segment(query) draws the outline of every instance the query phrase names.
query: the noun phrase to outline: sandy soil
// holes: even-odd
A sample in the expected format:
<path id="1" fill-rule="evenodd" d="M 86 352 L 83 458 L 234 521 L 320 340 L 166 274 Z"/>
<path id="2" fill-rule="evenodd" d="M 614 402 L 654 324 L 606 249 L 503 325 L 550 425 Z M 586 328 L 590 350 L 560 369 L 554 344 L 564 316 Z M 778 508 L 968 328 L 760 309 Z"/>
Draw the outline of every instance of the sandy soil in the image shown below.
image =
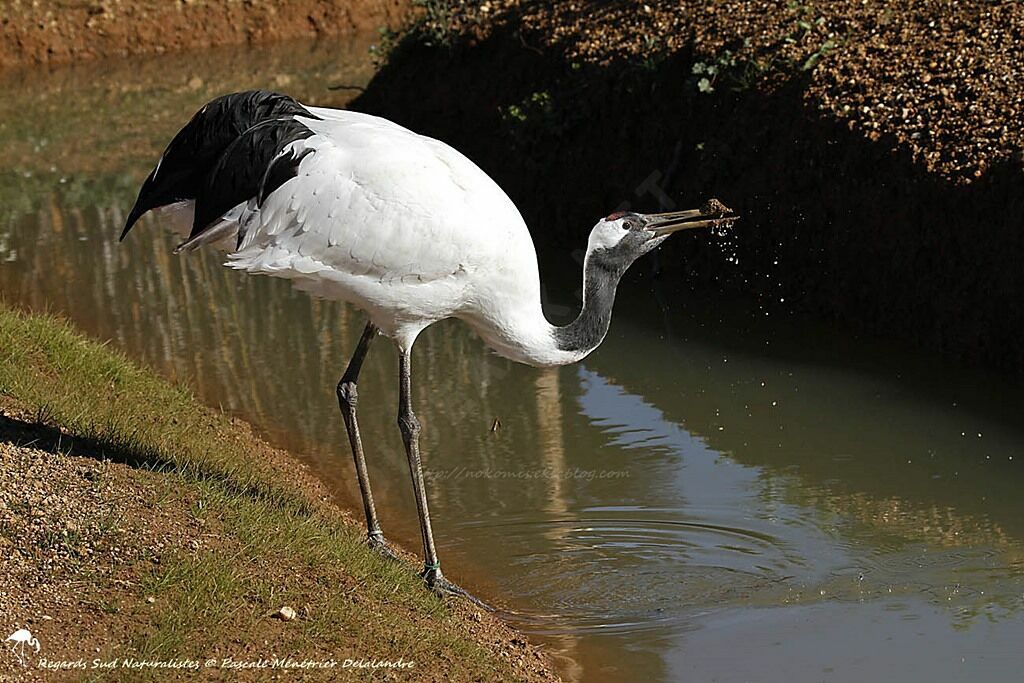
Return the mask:
<path id="1" fill-rule="evenodd" d="M 262 0 L 255 2 L 214 0 L 5 0 L 0 6 L 0 68 L 36 64 L 61 63 L 91 58 L 148 54 L 229 44 L 264 43 L 285 39 L 310 38 L 399 25 L 409 5 L 406 0 L 365 0 L 354 2 L 339 0 Z"/>

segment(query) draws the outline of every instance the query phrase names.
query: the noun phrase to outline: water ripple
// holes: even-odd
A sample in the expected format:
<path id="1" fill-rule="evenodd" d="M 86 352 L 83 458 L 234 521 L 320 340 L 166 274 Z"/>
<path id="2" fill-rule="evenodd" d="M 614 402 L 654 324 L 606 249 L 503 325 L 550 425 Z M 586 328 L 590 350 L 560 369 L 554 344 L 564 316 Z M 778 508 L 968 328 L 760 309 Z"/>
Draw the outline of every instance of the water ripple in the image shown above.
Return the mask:
<path id="1" fill-rule="evenodd" d="M 785 573 L 778 570 L 788 565 L 783 543 L 776 536 L 756 530 L 681 519 L 663 518 L 674 511 L 635 509 L 632 517 L 622 508 L 609 517 L 606 511 L 586 511 L 576 516 L 561 516 L 539 519 L 524 516 L 466 522 L 465 527 L 487 526 L 501 537 L 509 556 L 508 589 L 516 594 L 518 604 L 543 605 L 542 609 L 512 613 L 508 616 L 540 632 L 633 631 L 663 626 L 670 621 L 681 624 L 693 614 L 694 605 L 733 603 L 756 591 L 765 591 L 785 580 Z"/>

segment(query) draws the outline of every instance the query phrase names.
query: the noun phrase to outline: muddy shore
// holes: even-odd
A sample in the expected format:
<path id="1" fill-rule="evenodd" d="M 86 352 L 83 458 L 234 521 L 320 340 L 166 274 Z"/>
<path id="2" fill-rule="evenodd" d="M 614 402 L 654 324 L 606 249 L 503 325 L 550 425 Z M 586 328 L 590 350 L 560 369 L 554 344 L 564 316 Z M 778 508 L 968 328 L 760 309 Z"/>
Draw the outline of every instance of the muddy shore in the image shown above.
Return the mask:
<path id="1" fill-rule="evenodd" d="M 81 2 L 9 0 L 0 7 L 0 68 L 65 63 L 86 59 L 151 54 L 235 44 L 260 44 L 292 39 L 340 36 L 361 31 L 401 26 L 410 4 L 405 0 L 367 0 L 359 2 L 345 2 L 341 0 L 264 0 L 260 2 L 226 2 L 219 0 L 93 0 Z"/>

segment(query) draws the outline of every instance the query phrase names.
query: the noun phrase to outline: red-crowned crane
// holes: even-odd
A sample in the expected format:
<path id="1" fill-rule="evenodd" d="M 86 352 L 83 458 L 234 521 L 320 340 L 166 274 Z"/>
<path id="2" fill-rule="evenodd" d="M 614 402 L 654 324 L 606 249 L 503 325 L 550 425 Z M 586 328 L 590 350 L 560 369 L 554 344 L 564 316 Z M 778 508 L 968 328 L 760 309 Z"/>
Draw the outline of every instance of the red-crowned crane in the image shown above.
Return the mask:
<path id="1" fill-rule="evenodd" d="M 358 373 L 371 343 L 378 333 L 393 339 L 400 351 L 398 423 L 406 450 L 417 506 L 425 559 L 423 578 L 437 592 L 466 594 L 443 577 L 432 534 L 418 442 L 420 427 L 411 402 L 411 351 L 418 334 L 430 324 L 452 316 L 466 322 L 498 355 L 534 366 L 563 365 L 581 360 L 600 344 L 608 330 L 617 283 L 629 266 L 676 231 L 727 223 L 735 217 L 713 199 L 704 209 L 647 215 L 620 211 L 598 221 L 590 233 L 584 265 L 582 310 L 574 321 L 562 327 L 551 325 L 542 313 L 538 261 L 529 230 L 513 202 L 489 176 L 455 149 L 381 118 L 355 112 L 304 106 L 288 96 L 260 90 L 222 96 L 206 104 L 173 139 L 146 180 L 123 228 L 122 239 L 145 212 L 162 207 L 170 221 L 190 230 L 176 252 L 212 243 L 228 250 L 226 266 L 243 271 L 291 279 L 295 286 L 323 298 L 345 301 L 365 311 L 369 319 L 336 391 L 351 445 L 371 543 L 389 554 L 375 510 L 356 415 Z"/>

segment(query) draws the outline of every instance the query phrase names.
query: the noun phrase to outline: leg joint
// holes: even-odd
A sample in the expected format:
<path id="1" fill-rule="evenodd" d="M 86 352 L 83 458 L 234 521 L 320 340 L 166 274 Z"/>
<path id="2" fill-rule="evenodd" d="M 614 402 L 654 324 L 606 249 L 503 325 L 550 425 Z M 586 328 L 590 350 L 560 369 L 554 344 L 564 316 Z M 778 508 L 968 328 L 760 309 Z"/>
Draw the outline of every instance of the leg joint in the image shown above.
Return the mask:
<path id="1" fill-rule="evenodd" d="M 415 439 L 419 436 L 421 429 L 421 425 L 416 415 L 412 411 L 401 412 L 398 417 L 398 425 L 403 437 L 407 440 Z"/>
<path id="2" fill-rule="evenodd" d="M 338 384 L 336 390 L 339 402 L 343 408 L 347 408 L 353 410 L 355 409 L 358 401 L 358 393 L 355 381 L 347 380 L 343 378 Z"/>

